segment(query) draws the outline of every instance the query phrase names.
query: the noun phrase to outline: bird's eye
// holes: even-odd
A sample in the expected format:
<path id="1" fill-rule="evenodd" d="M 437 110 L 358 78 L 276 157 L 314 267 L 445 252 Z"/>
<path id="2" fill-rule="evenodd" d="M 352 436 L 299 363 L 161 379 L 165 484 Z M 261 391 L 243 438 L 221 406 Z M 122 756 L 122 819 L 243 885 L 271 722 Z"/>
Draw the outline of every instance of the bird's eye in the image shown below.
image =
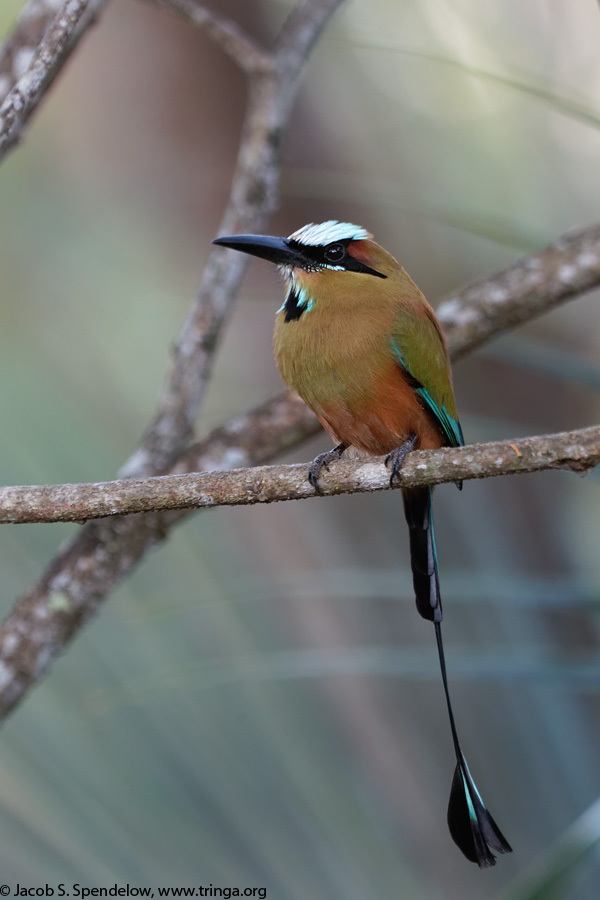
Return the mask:
<path id="1" fill-rule="evenodd" d="M 339 263 L 344 257 L 345 251 L 344 244 L 336 243 L 330 245 L 325 249 L 324 254 L 326 260 L 331 263 Z"/>

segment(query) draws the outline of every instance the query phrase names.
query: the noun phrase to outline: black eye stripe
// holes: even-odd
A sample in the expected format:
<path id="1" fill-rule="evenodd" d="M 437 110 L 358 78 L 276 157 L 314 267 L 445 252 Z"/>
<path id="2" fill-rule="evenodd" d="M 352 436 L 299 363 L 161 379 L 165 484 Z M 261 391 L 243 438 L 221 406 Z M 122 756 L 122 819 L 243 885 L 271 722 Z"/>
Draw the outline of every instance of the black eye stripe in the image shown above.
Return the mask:
<path id="1" fill-rule="evenodd" d="M 317 271 L 323 268 L 337 266 L 346 271 L 372 275 L 381 278 L 387 278 L 387 276 L 362 263 L 346 251 L 353 239 L 349 239 L 335 242 L 325 246 L 307 246 L 298 241 L 287 239 L 288 247 L 296 252 L 298 261 L 294 264 L 308 271 Z M 342 252 L 339 259 L 334 260 L 327 256 L 327 252 L 339 247 Z"/>
<path id="2" fill-rule="evenodd" d="M 337 241 L 325 246 L 308 246 L 295 241 L 288 241 L 289 245 L 295 250 L 318 266 L 326 265 L 334 260 L 330 260 L 328 256 L 329 252 L 339 248 L 340 252 L 338 261 L 347 259 L 347 247 L 352 241 L 349 239 L 345 241 Z"/>

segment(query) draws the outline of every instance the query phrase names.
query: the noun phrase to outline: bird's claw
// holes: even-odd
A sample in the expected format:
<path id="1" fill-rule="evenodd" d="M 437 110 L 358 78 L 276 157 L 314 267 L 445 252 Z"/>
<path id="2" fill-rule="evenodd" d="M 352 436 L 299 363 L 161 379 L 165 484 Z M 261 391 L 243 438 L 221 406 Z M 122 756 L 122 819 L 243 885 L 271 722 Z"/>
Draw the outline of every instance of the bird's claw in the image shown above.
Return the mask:
<path id="1" fill-rule="evenodd" d="M 408 453 L 414 449 L 417 439 L 417 434 L 412 434 L 403 444 L 393 450 L 386 456 L 385 463 L 386 467 L 391 467 L 390 480 L 390 487 L 394 486 L 394 480 L 399 479 L 400 472 L 405 459 Z"/>
<path id="2" fill-rule="evenodd" d="M 331 450 L 318 455 L 312 462 L 309 467 L 307 477 L 309 482 L 316 492 L 320 494 L 320 489 L 318 483 L 320 473 L 323 468 L 329 471 L 329 463 L 339 460 L 346 448 L 345 444 L 340 444 Z"/>

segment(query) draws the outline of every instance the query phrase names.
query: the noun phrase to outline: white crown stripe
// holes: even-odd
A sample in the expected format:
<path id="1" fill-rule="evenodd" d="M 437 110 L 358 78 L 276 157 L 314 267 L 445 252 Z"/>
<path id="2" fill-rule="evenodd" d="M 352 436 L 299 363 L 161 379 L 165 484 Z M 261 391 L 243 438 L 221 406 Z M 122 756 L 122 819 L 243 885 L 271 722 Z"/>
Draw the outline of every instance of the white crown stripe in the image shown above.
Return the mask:
<path id="1" fill-rule="evenodd" d="M 341 223 L 335 220 L 329 220 L 319 224 L 307 224 L 289 236 L 289 240 L 295 241 L 306 246 L 325 246 L 335 241 L 368 239 L 372 236 L 363 228 L 349 223 Z"/>

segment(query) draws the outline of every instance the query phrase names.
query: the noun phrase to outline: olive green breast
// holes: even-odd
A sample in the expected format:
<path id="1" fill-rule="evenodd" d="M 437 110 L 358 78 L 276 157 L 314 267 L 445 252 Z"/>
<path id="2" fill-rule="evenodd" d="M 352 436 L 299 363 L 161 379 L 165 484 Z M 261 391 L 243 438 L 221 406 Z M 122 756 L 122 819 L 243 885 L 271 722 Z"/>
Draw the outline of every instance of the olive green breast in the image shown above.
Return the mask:
<path id="1" fill-rule="evenodd" d="M 392 371 L 403 372 L 403 382 L 415 392 L 419 400 L 440 423 L 451 444 L 462 443 L 453 394 L 450 365 L 443 333 L 429 304 L 405 271 L 393 258 L 378 248 L 386 257 L 377 263 L 377 270 L 387 272 L 386 278 L 334 270 L 295 271 L 286 303 L 277 316 L 274 338 L 275 357 L 283 379 L 318 414 L 342 406 L 359 418 L 374 402 L 382 403 L 381 384 L 389 381 Z"/>
<path id="2" fill-rule="evenodd" d="M 393 316 L 392 310 L 381 309 L 374 315 L 372 310 L 351 308 L 339 303 L 335 309 L 322 308 L 316 299 L 311 308 L 297 318 L 286 320 L 285 308 L 277 314 L 273 341 L 276 361 L 284 381 L 317 413 L 340 403 L 351 409 L 358 409 L 372 398 L 374 383 L 395 363 L 388 343 Z"/>

